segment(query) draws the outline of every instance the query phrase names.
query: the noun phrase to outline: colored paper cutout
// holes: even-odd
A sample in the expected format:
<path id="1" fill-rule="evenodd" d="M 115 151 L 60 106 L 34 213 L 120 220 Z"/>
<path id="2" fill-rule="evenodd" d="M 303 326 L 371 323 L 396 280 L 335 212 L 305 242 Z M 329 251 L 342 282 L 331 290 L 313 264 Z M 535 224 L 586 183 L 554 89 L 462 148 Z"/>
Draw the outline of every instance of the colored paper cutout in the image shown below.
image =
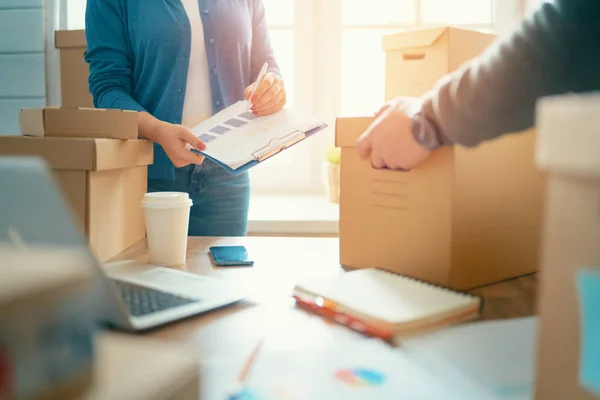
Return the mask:
<path id="1" fill-rule="evenodd" d="M 231 398 L 231 400 L 266 400 L 266 399 L 259 397 L 255 392 L 251 390 L 246 388 L 234 398 Z"/>
<path id="2" fill-rule="evenodd" d="M 335 374 L 336 379 L 350 386 L 357 387 L 367 387 L 378 386 L 384 383 L 385 378 L 384 375 L 376 371 L 362 368 L 358 368 L 354 369 L 346 369 L 338 370 Z"/>
<path id="3" fill-rule="evenodd" d="M 600 270 L 583 269 L 579 272 L 577 278 L 577 283 L 579 294 L 581 323 L 580 364 L 579 379 L 581 385 L 596 395 L 600 396 Z"/>
<path id="4" fill-rule="evenodd" d="M 202 134 L 198 137 L 205 143 L 208 143 L 213 140 L 215 139 L 215 137 L 211 135 L 206 134 Z"/>
<path id="5" fill-rule="evenodd" d="M 247 122 L 238 119 L 232 118 L 228 120 L 223 123 L 237 128 L 238 128 L 246 124 Z"/>
<path id="6" fill-rule="evenodd" d="M 210 128 L 210 132 L 218 134 L 223 134 L 229 131 L 230 131 L 230 129 L 226 127 L 220 126 L 216 126 L 211 129 Z"/>
<path id="7" fill-rule="evenodd" d="M 251 112 L 244 112 L 246 113 L 239 114 L 239 117 L 249 120 L 253 120 L 259 117 Z"/>

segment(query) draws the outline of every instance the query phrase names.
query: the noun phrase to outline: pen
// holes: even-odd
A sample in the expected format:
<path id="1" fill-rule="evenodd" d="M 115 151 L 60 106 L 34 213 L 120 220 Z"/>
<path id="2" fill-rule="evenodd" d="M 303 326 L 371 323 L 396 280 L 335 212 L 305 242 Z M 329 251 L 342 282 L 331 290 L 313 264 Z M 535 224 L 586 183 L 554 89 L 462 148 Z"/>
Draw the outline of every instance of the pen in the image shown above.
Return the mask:
<path id="1" fill-rule="evenodd" d="M 235 385 L 233 389 L 230 393 L 228 399 L 231 400 L 244 400 L 244 396 L 246 380 L 249 373 L 262 346 L 265 339 L 261 339 L 257 344 L 250 356 L 245 363 L 237 378 Z"/>
<path id="2" fill-rule="evenodd" d="M 250 109 L 252 104 L 250 100 L 255 93 L 256 90 L 259 85 L 264 77 L 267 71 L 268 67 L 268 63 L 266 62 L 265 62 L 260 71 L 257 77 L 256 82 L 252 91 L 249 97 L 249 99 L 246 106 L 246 112 Z"/>

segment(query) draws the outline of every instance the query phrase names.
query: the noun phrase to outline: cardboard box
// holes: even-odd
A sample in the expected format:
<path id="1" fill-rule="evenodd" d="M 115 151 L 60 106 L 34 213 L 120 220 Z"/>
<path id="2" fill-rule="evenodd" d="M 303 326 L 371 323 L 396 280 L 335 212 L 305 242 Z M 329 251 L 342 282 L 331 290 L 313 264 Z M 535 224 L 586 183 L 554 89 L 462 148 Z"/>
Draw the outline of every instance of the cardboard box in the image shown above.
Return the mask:
<path id="1" fill-rule="evenodd" d="M 62 189 L 76 216 L 87 233 L 91 247 L 100 261 L 105 261 L 121 252 L 145 237 L 145 227 L 141 201 L 147 190 L 147 166 L 153 162 L 153 151 L 152 142 L 145 140 L 126 140 L 75 138 L 43 138 L 20 136 L 0 136 L 0 155 L 38 155 L 45 159 L 51 166 Z"/>
<path id="2" fill-rule="evenodd" d="M 84 58 L 87 47 L 86 39 L 84 30 L 55 31 L 55 47 L 60 51 L 61 94 L 63 107 L 83 107 L 94 108 L 93 98 L 89 90 L 89 67 Z"/>
<path id="3" fill-rule="evenodd" d="M 422 165 L 409 172 L 372 169 L 369 161 L 359 160 L 354 147 L 356 140 L 372 121 L 371 117 L 359 118 L 339 118 L 336 123 L 336 143 L 342 149 L 340 215 L 340 258 L 343 265 L 356 268 L 379 267 L 455 289 L 466 289 L 534 272 L 538 266 L 538 251 L 543 190 L 543 177 L 533 165 L 535 139 L 532 131 L 518 135 L 509 135 L 471 149 L 459 147 L 441 149 Z M 458 28 L 438 27 L 400 32 L 383 37 L 383 48 L 386 52 L 386 100 L 401 96 L 419 97 L 431 89 L 440 78 L 483 52 L 497 38 L 493 34 Z"/>
<path id="4" fill-rule="evenodd" d="M 24 251 L 12 245 L 0 245 L 0 259 L 2 263 L 0 270 L 0 399 L 40 400 L 77 398 L 88 390 L 93 380 L 93 363 L 95 354 L 94 337 L 96 325 L 93 300 L 93 260 L 85 249 L 74 249 L 34 246 Z"/>
<path id="5" fill-rule="evenodd" d="M 20 111 L 19 116 L 20 130 L 22 135 L 41 137 L 78 137 L 124 139 L 138 139 L 137 118 L 137 112 L 124 110 L 84 108 L 47 107 L 35 109 L 24 109 Z"/>
<path id="6" fill-rule="evenodd" d="M 196 349 L 152 339 L 127 336 L 123 334 L 109 333 L 100 334 L 97 342 L 98 354 L 95 365 L 96 374 L 93 387 L 85 394 L 77 399 L 84 400 L 134 399 L 147 400 L 197 400 L 201 398 L 200 389 L 200 365 L 197 358 L 193 356 Z"/>
<path id="7" fill-rule="evenodd" d="M 405 31 L 383 36 L 382 47 L 386 54 L 385 69 L 385 97 L 387 101 L 398 96 L 418 97 L 433 88 L 436 82 L 445 75 L 457 69 L 464 63 L 476 57 L 484 51 L 497 38 L 493 34 L 480 31 L 449 27 L 437 27 L 431 28 Z"/>
<path id="8" fill-rule="evenodd" d="M 600 125 L 600 96 L 588 95 L 582 96 L 570 95 L 562 97 L 544 99 L 538 103 L 537 125 L 539 134 L 537 149 L 537 163 L 540 169 L 548 173 L 542 248 L 542 258 L 539 303 L 540 318 L 536 389 L 536 399 L 600 399 L 600 372 L 598 368 L 600 341 L 600 288 L 598 284 L 584 298 L 578 279 L 583 268 L 600 275 L 600 193 L 600 137 L 597 130 Z M 590 373 L 595 375 L 595 391 L 585 378 Z M 595 358 L 595 364 L 590 358 L 585 362 L 584 357 Z M 594 303 L 592 309 L 588 308 L 590 302 Z"/>
<path id="9" fill-rule="evenodd" d="M 409 172 L 373 169 L 369 160 L 360 160 L 355 149 L 355 142 L 372 121 L 372 117 L 359 118 L 338 118 L 336 122 L 336 145 L 341 148 L 340 243 L 340 260 L 342 265 L 352 268 L 378 267 L 437 284 L 458 289 L 466 289 L 534 272 L 538 269 L 538 251 L 541 226 L 541 209 L 543 193 L 543 176 L 534 167 L 534 137 L 530 134 L 504 137 L 472 149 L 457 147 L 440 149 L 421 165 Z"/>

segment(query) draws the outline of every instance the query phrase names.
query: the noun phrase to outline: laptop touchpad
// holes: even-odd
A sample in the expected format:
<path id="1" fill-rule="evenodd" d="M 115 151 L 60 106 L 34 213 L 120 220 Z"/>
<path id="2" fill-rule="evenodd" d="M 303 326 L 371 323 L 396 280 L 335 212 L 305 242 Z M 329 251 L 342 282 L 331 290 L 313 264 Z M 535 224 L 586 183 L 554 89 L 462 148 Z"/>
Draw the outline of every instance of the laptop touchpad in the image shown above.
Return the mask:
<path id="1" fill-rule="evenodd" d="M 196 286 L 200 284 L 206 284 L 208 283 L 206 278 L 192 274 L 181 274 L 174 271 L 170 271 L 159 268 L 157 268 L 135 275 L 136 278 L 159 284 L 162 286 L 185 286 L 192 285 Z"/>

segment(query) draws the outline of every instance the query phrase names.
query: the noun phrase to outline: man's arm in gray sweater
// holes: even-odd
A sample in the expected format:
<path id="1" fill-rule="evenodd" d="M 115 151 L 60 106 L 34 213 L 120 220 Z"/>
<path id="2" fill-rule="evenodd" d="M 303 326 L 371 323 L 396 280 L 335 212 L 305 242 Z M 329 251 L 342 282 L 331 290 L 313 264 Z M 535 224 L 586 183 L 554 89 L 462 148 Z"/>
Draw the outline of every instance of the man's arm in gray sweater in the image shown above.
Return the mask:
<path id="1" fill-rule="evenodd" d="M 512 34 L 508 37 L 497 41 L 479 57 L 440 81 L 434 90 L 423 97 L 423 113 L 437 124 L 445 141 L 466 146 L 474 146 L 503 134 L 525 130 L 533 126 L 536 100 L 541 97 L 569 92 L 580 92 L 600 89 L 600 0 L 555 0 L 553 4 L 544 4 Z"/>

